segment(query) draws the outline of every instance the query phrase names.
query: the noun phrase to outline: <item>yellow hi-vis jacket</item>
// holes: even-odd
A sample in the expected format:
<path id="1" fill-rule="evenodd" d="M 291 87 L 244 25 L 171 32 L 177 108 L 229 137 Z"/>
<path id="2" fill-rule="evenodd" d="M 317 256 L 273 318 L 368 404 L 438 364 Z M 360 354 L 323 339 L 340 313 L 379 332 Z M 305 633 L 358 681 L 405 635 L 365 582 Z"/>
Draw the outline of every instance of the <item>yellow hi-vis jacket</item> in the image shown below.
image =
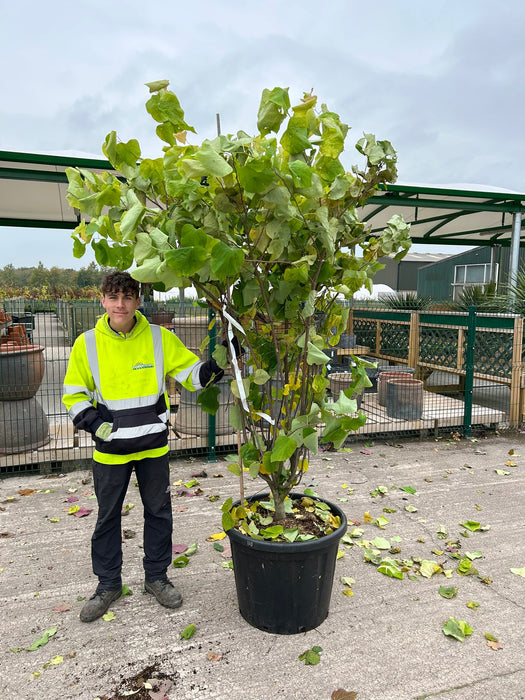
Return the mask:
<path id="1" fill-rule="evenodd" d="M 204 363 L 193 353 L 187 349 L 177 336 L 162 326 L 150 324 L 137 310 L 135 327 L 126 335 L 116 332 L 109 326 L 106 313 L 96 324 L 95 328 L 80 335 L 74 343 L 65 376 L 62 400 L 75 426 L 91 433 L 95 441 L 94 460 L 106 464 L 122 464 L 134 460 L 160 456 L 168 452 L 168 434 L 169 402 L 166 389 L 165 376 L 170 375 L 190 391 L 202 389 L 198 373 Z M 103 422 L 110 422 L 114 426 L 108 440 L 100 440 L 94 433 Z"/>

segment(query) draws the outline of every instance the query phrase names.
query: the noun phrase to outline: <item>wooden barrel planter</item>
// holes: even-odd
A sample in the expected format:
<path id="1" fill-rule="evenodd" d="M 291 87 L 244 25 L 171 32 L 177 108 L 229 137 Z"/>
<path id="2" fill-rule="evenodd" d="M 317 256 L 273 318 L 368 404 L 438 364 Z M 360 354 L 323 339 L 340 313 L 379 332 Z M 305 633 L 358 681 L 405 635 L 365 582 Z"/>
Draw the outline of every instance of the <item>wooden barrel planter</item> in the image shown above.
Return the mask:
<path id="1" fill-rule="evenodd" d="M 391 378 L 387 380 L 386 401 L 386 411 L 388 416 L 392 418 L 407 420 L 418 420 L 422 418 L 423 410 L 423 381 L 409 377 L 401 379 L 398 374 L 397 378 Z"/>

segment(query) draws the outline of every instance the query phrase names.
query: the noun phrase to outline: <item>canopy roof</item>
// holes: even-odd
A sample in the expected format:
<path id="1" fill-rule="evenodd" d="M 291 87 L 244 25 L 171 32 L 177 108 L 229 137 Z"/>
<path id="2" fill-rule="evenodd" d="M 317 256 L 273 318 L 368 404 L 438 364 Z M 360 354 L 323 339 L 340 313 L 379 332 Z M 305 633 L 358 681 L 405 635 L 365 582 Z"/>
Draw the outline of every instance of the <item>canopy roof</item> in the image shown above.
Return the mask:
<path id="1" fill-rule="evenodd" d="M 525 194 L 499 189 L 472 185 L 436 186 L 395 184 L 379 191 L 367 201 L 361 212 L 362 219 L 371 225 L 371 234 L 381 232 L 393 214 L 400 214 L 411 226 L 411 236 L 414 243 L 445 245 L 478 246 L 500 244 L 510 247 L 513 231 L 516 241 L 516 220 L 520 231 L 524 231 L 525 219 L 520 214 L 525 211 Z M 6 151 L 0 151 L 0 226 L 42 227 L 47 228 L 74 228 L 78 222 L 77 216 L 66 200 L 67 185 L 66 168 L 75 166 L 99 171 L 112 169 L 109 161 L 78 155 L 35 154 Z"/>

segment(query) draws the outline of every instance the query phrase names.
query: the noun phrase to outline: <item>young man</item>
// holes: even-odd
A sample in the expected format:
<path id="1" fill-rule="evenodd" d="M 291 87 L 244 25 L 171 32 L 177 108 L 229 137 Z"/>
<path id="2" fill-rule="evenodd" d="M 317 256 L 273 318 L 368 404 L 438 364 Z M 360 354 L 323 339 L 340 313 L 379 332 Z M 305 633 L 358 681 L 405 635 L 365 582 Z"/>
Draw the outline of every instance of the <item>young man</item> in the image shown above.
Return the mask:
<path id="1" fill-rule="evenodd" d="M 220 379 L 223 373 L 213 358 L 205 363 L 186 348 L 175 335 L 163 327 L 150 324 L 140 312 L 139 283 L 126 272 L 115 271 L 103 279 L 101 303 L 106 312 L 93 329 L 82 334 L 74 343 L 64 381 L 63 401 L 75 426 L 90 433 L 95 441 L 93 472 L 94 486 L 98 502 L 98 516 L 91 544 L 93 570 L 99 581 L 96 591 L 81 609 L 80 620 L 90 622 L 102 616 L 121 594 L 122 580 L 121 512 L 131 473 L 135 471 L 144 509 L 144 552 L 145 590 L 154 595 L 160 604 L 169 608 L 178 608 L 183 598 L 166 576 L 172 557 L 172 518 L 168 454 L 168 429 L 169 407 L 165 381 L 166 374 L 172 376 L 188 390 L 197 390 Z"/>

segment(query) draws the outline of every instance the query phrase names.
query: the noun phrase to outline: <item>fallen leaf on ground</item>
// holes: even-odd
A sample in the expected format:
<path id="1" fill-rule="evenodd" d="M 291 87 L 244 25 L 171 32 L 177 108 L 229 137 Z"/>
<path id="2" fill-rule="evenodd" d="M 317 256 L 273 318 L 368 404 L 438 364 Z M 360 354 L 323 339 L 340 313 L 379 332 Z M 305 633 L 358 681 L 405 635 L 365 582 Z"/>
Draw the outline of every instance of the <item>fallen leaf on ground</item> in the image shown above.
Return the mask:
<path id="1" fill-rule="evenodd" d="M 49 662 L 48 662 L 43 665 L 43 668 L 46 668 L 52 665 L 57 665 L 63 663 L 64 660 L 62 656 L 58 655 L 52 658 Z"/>
<path id="2" fill-rule="evenodd" d="M 220 533 L 215 533 L 208 537 L 206 540 L 212 542 L 224 539 L 226 537 L 226 533 L 224 532 L 218 532 Z"/>
<path id="3" fill-rule="evenodd" d="M 185 552 L 188 548 L 188 545 L 182 544 L 173 544 L 172 547 L 172 554 L 181 554 Z"/>
<path id="4" fill-rule="evenodd" d="M 46 645 L 51 637 L 57 632 L 57 626 L 45 631 L 40 638 L 33 642 L 29 648 L 28 646 L 28 651 L 33 651 L 42 646 Z"/>
<path id="5" fill-rule="evenodd" d="M 211 651 L 206 654 L 206 658 L 211 661 L 218 661 L 222 659 L 223 658 L 223 654 L 218 652 L 213 652 Z"/>
<path id="6" fill-rule="evenodd" d="M 523 568 L 511 568 L 510 571 L 515 574 L 520 576 L 525 577 L 525 567 L 521 567 Z"/>
<path id="7" fill-rule="evenodd" d="M 27 488 L 25 489 L 19 489 L 18 493 L 23 496 L 27 496 L 32 494 L 36 492 L 34 491 L 36 490 Z"/>
<path id="8" fill-rule="evenodd" d="M 84 517 L 89 515 L 93 510 L 93 508 L 86 508 L 82 506 L 75 512 L 72 514 L 76 517 Z"/>
<path id="9" fill-rule="evenodd" d="M 493 641 L 489 640 L 488 642 L 487 640 L 487 646 L 494 650 L 499 650 L 503 648 L 503 645 L 498 641 Z"/>
<path id="10" fill-rule="evenodd" d="M 114 612 L 110 610 L 102 616 L 105 621 L 111 621 L 117 618 Z"/>
<path id="11" fill-rule="evenodd" d="M 347 691 L 343 689 L 339 689 L 332 692 L 331 696 L 331 700 L 356 700 L 357 696 L 357 692 L 353 691 Z"/>
<path id="12" fill-rule="evenodd" d="M 319 646 L 315 646 L 307 650 L 298 656 L 299 660 L 304 660 L 305 665 L 315 665 L 319 664 L 320 660 L 320 653 L 323 649 Z"/>
<path id="13" fill-rule="evenodd" d="M 181 633 L 181 638 L 188 639 L 189 639 L 194 635 L 196 631 L 196 626 L 192 623 L 186 627 Z"/>
<path id="14" fill-rule="evenodd" d="M 451 636 L 457 640 L 463 642 L 466 636 L 472 635 L 473 629 L 463 620 L 458 620 L 452 617 L 451 617 L 446 624 L 442 628 L 443 633 L 447 636 Z"/>
<path id="15" fill-rule="evenodd" d="M 65 612 L 71 610 L 72 606 L 68 604 L 60 604 L 62 605 L 58 605 L 53 608 L 53 611 L 59 613 Z"/>

